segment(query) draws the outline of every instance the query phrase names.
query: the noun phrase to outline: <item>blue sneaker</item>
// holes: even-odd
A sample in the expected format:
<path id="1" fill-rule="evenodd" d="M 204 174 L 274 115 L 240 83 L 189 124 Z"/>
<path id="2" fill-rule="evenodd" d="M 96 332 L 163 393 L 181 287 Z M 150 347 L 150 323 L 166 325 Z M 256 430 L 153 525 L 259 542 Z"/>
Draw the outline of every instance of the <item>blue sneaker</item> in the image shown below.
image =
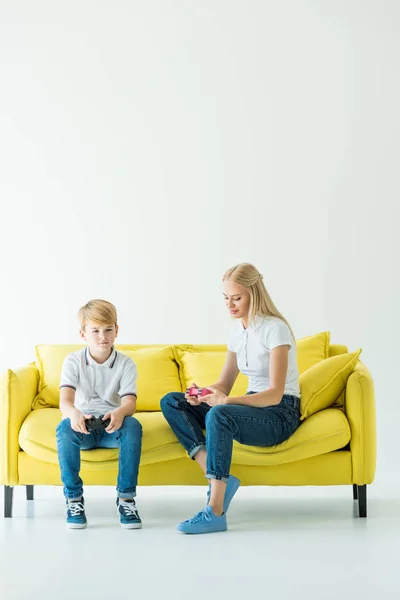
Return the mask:
<path id="1" fill-rule="evenodd" d="M 232 475 L 229 475 L 229 477 L 225 493 L 223 507 L 225 515 L 233 498 L 240 485 L 240 480 Z M 211 486 L 209 483 L 207 494 L 207 504 L 209 503 L 211 494 Z"/>
<path id="2" fill-rule="evenodd" d="M 66 503 L 66 524 L 67 528 L 74 529 L 81 529 L 86 528 L 87 522 L 84 505 L 84 500 L 83 496 L 80 500 L 68 501 Z"/>
<path id="3" fill-rule="evenodd" d="M 142 528 L 142 522 L 135 504 L 135 500 L 126 500 L 118 497 L 116 502 L 117 506 L 117 510 L 121 527 L 127 529 L 138 529 Z"/>
<path id="4" fill-rule="evenodd" d="M 214 515 L 211 505 L 207 505 L 206 508 L 201 511 L 191 519 L 179 523 L 176 528 L 178 532 L 189 534 L 199 534 L 227 531 L 227 522 L 225 513 L 221 516 Z"/>

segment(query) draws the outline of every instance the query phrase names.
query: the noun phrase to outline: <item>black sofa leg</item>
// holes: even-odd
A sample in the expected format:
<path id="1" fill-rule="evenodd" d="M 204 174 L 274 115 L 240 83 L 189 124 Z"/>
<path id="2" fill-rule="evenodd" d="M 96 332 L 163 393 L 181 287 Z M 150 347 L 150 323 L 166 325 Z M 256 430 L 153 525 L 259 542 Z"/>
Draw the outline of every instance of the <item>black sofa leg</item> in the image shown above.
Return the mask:
<path id="1" fill-rule="evenodd" d="M 34 500 L 34 486 L 32 485 L 27 485 L 26 488 L 26 496 L 27 500 Z"/>
<path id="2" fill-rule="evenodd" d="M 358 499 L 359 513 L 359 517 L 363 517 L 363 518 L 367 517 L 367 486 L 365 485 L 360 485 L 362 486 L 357 486 L 358 490 Z"/>
<path id="3" fill-rule="evenodd" d="M 8 518 L 12 517 L 12 513 L 13 493 L 13 487 L 8 486 L 4 486 L 4 518 Z"/>
<path id="4" fill-rule="evenodd" d="M 358 488 L 357 484 L 353 484 L 353 500 L 358 500 L 358 491 L 357 487 Z"/>

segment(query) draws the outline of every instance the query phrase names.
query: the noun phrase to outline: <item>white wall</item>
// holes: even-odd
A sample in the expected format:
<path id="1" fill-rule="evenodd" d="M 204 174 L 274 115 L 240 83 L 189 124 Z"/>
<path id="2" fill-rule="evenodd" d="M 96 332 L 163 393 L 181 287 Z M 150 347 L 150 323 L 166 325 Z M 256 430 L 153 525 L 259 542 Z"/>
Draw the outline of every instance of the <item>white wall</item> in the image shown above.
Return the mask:
<path id="1" fill-rule="evenodd" d="M 100 1 L 3 0 L 0 5 L 0 187 L 1 215 L 0 252 L 1 370 L 33 360 L 34 344 L 78 342 L 76 311 L 91 297 L 104 297 L 118 305 L 122 343 L 224 342 L 230 325 L 221 298 L 221 273 L 236 262 L 253 261 L 263 274 L 272 296 L 299 336 L 330 329 L 333 341 L 364 349 L 363 357 L 375 377 L 379 420 L 380 476 L 396 465 L 399 409 L 398 374 L 399 306 L 398 273 L 399 239 L 394 211 L 400 189 L 398 175 L 400 121 L 399 117 L 400 7 L 396 1 L 318 0 Z"/>

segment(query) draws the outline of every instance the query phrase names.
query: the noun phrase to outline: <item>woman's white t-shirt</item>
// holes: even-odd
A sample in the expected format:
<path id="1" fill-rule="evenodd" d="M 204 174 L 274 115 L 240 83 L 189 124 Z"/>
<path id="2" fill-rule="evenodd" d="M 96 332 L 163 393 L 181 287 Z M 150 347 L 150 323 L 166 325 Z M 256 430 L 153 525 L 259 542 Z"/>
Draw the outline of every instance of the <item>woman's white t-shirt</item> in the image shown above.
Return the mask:
<path id="1" fill-rule="evenodd" d="M 287 324 L 281 318 L 256 316 L 254 321 L 246 330 L 243 326 L 242 320 L 238 319 L 234 324 L 231 330 L 228 342 L 228 349 L 236 354 L 238 367 L 241 372 L 248 377 L 248 392 L 261 392 L 270 388 L 269 368 L 270 358 L 270 352 L 276 347 L 283 345 L 289 345 L 288 360 L 288 366 L 284 394 L 300 397 L 299 376 L 296 351 L 296 343 Z"/>

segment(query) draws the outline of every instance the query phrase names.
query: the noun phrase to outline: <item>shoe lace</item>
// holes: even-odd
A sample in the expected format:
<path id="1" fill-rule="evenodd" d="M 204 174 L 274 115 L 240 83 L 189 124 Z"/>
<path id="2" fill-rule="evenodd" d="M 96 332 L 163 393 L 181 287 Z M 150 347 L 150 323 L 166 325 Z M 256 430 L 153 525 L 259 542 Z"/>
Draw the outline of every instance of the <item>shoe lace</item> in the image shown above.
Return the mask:
<path id="1" fill-rule="evenodd" d="M 121 500 L 120 500 L 119 504 L 121 508 L 125 515 L 125 516 L 129 517 L 131 516 L 138 517 L 138 512 L 137 510 L 134 502 L 128 502 Z"/>
<path id="2" fill-rule="evenodd" d="M 78 516 L 82 513 L 84 512 L 84 507 L 82 502 L 80 501 L 77 501 L 73 502 L 69 502 L 68 505 L 68 509 L 72 517 L 74 517 Z"/>
<path id="3" fill-rule="evenodd" d="M 199 522 L 204 520 L 209 521 L 211 520 L 211 517 L 209 513 L 204 509 L 197 513 L 191 520 L 190 518 L 189 522 L 194 524 L 199 523 Z"/>

